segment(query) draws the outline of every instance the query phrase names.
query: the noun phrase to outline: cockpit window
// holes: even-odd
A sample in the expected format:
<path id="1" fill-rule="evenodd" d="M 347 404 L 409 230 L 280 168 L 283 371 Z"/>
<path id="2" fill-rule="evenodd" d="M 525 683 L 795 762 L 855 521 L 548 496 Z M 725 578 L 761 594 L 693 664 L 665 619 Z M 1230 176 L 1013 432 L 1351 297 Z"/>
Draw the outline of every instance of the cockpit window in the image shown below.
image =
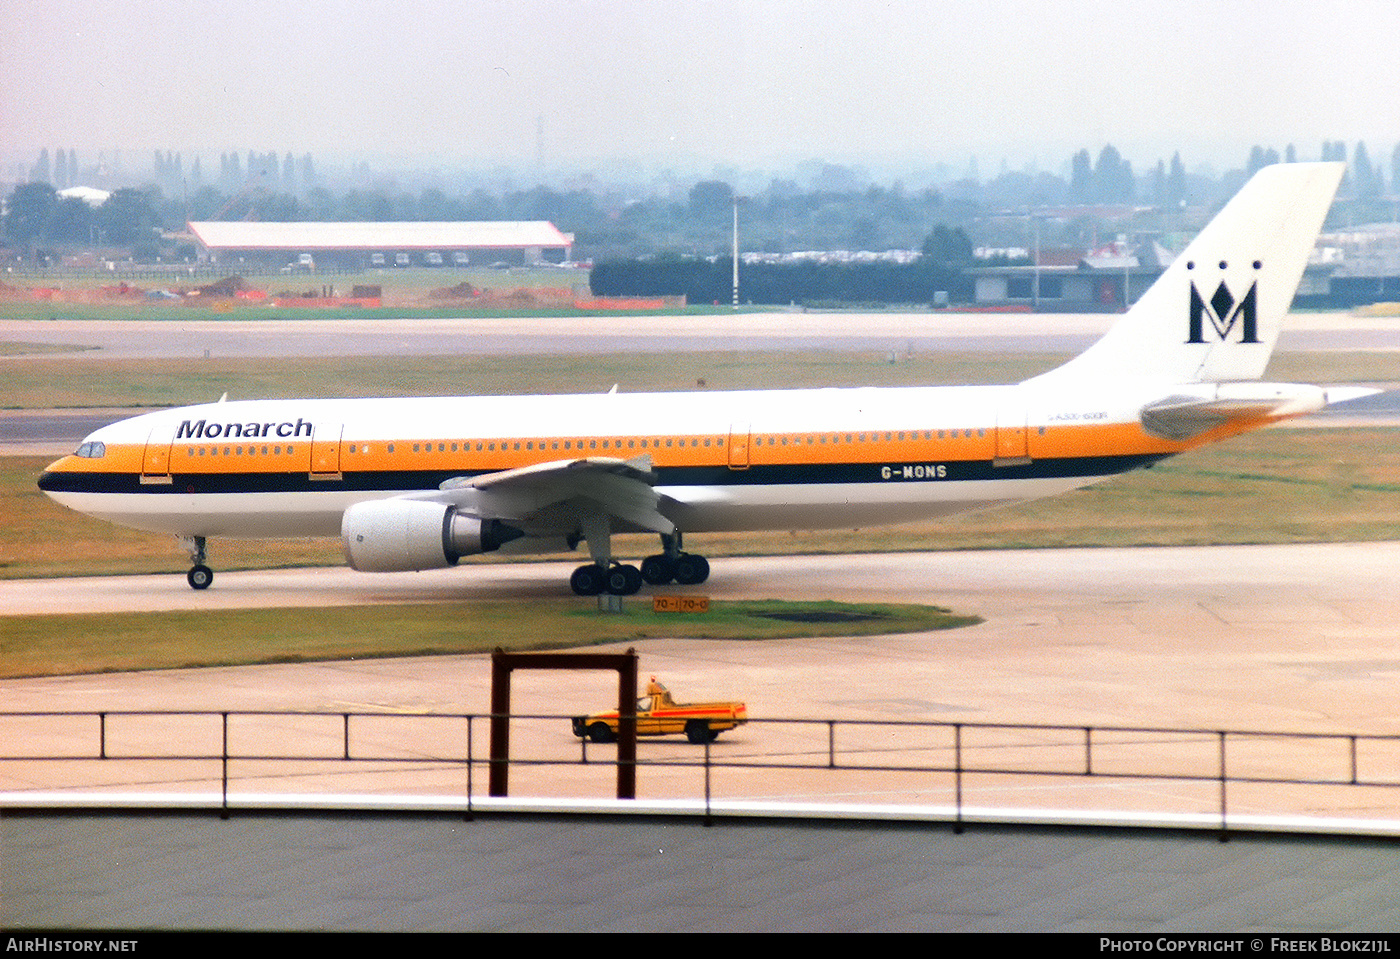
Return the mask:
<path id="1" fill-rule="evenodd" d="M 89 442 L 83 442 L 77 450 L 75 455 L 83 458 L 101 458 L 105 456 L 105 443 L 98 441 L 91 441 Z"/>

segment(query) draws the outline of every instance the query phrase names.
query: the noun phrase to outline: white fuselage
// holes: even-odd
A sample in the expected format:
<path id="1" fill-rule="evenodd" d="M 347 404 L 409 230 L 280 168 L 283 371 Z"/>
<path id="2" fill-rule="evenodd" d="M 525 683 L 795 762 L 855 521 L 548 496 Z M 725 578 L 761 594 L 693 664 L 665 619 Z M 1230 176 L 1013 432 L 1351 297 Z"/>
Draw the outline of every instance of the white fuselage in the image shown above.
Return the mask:
<path id="1" fill-rule="evenodd" d="M 102 456 L 69 456 L 51 466 L 42 486 L 60 504 L 125 526 L 186 536 L 338 536 L 344 510 L 356 502 L 436 489 L 448 479 L 582 457 L 651 458 L 663 513 L 684 531 L 832 528 L 896 523 L 1059 493 L 1150 462 L 1188 447 L 1148 436 L 1137 421 L 1142 399 L 1129 393 L 1084 393 L 1003 386 L 388 399 L 247 401 L 210 404 L 147 414 L 102 428 L 84 445 Z"/>

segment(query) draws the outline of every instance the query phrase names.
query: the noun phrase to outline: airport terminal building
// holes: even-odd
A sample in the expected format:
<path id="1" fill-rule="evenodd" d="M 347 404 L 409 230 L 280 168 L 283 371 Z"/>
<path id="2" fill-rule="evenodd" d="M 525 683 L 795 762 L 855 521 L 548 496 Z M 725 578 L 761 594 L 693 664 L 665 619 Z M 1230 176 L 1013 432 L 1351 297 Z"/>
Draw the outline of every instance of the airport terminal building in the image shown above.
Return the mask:
<path id="1" fill-rule="evenodd" d="M 317 266 L 347 269 L 489 265 L 496 264 L 523 265 L 570 260 L 574 236 L 560 231 L 549 221 L 414 222 L 216 222 L 189 222 L 189 231 L 198 243 L 200 262 L 233 267 L 244 264 L 278 268 L 312 262 Z"/>

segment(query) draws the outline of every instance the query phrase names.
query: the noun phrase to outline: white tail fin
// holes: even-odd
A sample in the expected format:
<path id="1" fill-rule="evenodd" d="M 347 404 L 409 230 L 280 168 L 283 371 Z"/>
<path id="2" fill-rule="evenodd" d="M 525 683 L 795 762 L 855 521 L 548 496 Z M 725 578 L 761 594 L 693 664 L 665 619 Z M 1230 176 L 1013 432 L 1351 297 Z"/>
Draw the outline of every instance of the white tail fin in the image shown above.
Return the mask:
<path id="1" fill-rule="evenodd" d="M 1122 380 L 1186 383 L 1258 379 L 1264 371 L 1345 167 L 1342 163 L 1277 164 L 1261 169 L 1201 232 L 1132 308 L 1099 341 L 1071 362 L 1026 382 Z"/>

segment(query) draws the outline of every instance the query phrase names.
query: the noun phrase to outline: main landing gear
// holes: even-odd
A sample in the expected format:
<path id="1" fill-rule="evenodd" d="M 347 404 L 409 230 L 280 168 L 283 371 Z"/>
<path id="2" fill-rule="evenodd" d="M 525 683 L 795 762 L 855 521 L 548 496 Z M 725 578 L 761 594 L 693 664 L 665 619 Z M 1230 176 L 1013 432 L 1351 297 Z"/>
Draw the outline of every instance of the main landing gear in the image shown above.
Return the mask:
<path id="1" fill-rule="evenodd" d="M 206 538 L 202 536 L 194 537 L 181 537 L 181 544 L 189 553 L 193 565 L 187 574 L 187 580 L 191 588 L 197 590 L 207 589 L 211 585 L 214 575 L 212 569 L 206 565 L 207 552 L 206 547 Z"/>
<path id="2" fill-rule="evenodd" d="M 710 565 L 702 555 L 681 552 L 681 534 L 677 533 L 661 534 L 663 553 L 647 557 L 641 564 L 640 569 L 629 565 L 598 562 L 579 567 L 571 576 L 570 585 L 573 592 L 581 596 L 595 596 L 606 592 L 613 595 L 633 595 L 639 591 L 643 583 L 658 586 L 674 583 L 681 585 L 699 585 L 709 577 Z"/>

